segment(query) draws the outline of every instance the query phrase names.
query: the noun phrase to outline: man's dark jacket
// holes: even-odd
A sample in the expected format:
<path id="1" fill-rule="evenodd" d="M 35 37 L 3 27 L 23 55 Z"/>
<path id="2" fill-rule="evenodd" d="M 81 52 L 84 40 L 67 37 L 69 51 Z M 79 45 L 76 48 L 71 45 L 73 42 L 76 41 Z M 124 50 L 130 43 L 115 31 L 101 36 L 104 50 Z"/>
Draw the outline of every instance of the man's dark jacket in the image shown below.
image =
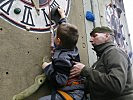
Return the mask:
<path id="1" fill-rule="evenodd" d="M 94 46 L 94 50 L 96 51 L 98 57 L 99 57 L 95 64 L 90 68 L 86 67 L 81 71 L 81 75 L 86 77 L 87 79 L 86 83 L 86 87 L 88 91 L 90 94 L 91 100 L 133 100 L 133 83 L 131 69 L 131 64 L 129 59 L 126 53 L 120 49 L 115 46 L 112 42 L 108 42 L 97 46 Z"/>

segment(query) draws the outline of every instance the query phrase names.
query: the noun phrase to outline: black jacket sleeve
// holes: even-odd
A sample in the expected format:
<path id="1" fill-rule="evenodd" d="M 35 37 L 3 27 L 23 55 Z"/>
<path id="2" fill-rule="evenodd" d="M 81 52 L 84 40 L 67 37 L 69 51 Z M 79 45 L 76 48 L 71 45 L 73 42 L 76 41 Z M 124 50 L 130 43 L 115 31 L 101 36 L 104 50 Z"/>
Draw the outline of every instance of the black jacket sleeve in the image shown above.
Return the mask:
<path id="1" fill-rule="evenodd" d="M 52 82 L 56 84 L 56 85 L 60 87 L 66 85 L 69 75 L 70 71 L 70 67 L 72 66 L 69 60 L 57 58 L 51 63 L 53 64 L 51 64 L 44 69 L 45 74 L 46 74 L 48 79 Z"/>
<path id="2" fill-rule="evenodd" d="M 58 23 L 60 24 L 68 22 L 67 21 L 67 19 L 65 18 L 61 18 Z"/>

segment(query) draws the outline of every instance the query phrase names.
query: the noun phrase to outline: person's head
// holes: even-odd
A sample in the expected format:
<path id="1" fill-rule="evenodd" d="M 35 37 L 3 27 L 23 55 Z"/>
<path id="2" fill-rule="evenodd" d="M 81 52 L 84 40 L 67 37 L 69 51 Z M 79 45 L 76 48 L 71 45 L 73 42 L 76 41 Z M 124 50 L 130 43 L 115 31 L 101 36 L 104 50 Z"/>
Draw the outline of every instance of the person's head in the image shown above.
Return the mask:
<path id="1" fill-rule="evenodd" d="M 93 46 L 99 45 L 113 40 L 112 39 L 113 32 L 109 27 L 101 26 L 102 27 L 97 27 L 92 30 L 90 34 L 91 38 L 90 37 L 90 42 L 91 42 Z"/>
<path id="2" fill-rule="evenodd" d="M 79 34 L 78 35 L 78 30 L 76 26 L 68 23 L 63 23 L 59 25 L 57 29 L 57 35 L 56 33 L 55 43 L 57 46 L 61 46 L 68 49 L 73 49 L 75 47 L 78 40 Z"/>

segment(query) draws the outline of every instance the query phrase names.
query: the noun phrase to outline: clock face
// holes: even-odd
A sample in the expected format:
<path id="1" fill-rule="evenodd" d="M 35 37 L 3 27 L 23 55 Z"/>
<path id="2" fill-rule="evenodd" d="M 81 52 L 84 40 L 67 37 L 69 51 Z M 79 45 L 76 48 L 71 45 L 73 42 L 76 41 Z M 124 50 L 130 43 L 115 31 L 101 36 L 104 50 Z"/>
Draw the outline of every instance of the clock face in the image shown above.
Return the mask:
<path id="1" fill-rule="evenodd" d="M 0 18 L 1 18 L 14 25 L 18 28 L 25 29 L 23 30 L 28 30 L 29 32 L 44 33 L 49 32 L 50 25 L 49 10 L 50 8 L 50 11 L 53 7 L 58 6 L 62 7 L 65 11 L 66 16 L 68 16 L 69 11 L 70 7 L 70 0 L 39 0 L 39 11 L 36 10 L 36 8 L 33 3 L 32 0 L 3 0 L 1 1 L 0 2 Z M 56 25 L 55 23 L 51 24 L 55 27 L 56 27 Z"/>
<path id="2" fill-rule="evenodd" d="M 37 0 L 39 1 L 39 5 L 42 6 L 43 6 L 49 3 L 51 0 Z M 31 0 L 20 0 L 23 2 L 29 5 L 33 5 Z"/>

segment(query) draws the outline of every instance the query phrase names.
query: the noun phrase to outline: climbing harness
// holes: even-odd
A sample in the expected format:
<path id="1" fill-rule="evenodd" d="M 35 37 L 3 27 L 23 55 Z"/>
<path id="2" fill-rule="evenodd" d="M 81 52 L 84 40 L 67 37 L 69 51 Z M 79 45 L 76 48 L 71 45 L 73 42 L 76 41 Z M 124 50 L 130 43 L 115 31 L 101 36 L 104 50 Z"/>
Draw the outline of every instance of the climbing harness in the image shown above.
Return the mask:
<path id="1" fill-rule="evenodd" d="M 66 100 L 74 100 L 69 94 L 61 90 L 57 90 L 58 93 Z"/>

